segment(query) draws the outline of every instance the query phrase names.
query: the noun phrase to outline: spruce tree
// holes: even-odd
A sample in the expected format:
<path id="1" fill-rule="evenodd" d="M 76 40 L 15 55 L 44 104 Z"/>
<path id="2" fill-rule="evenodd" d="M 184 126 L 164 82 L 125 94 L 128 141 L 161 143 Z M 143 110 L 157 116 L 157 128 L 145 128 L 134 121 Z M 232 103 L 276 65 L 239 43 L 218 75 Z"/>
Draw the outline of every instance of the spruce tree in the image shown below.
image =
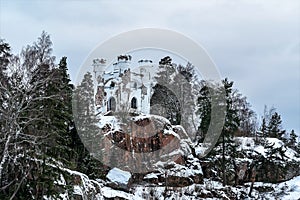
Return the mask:
<path id="1" fill-rule="evenodd" d="M 63 57 L 60 62 L 58 66 L 51 70 L 52 77 L 51 80 L 47 87 L 46 92 L 46 96 L 54 96 L 47 103 L 49 113 L 48 117 L 51 118 L 51 131 L 53 134 L 48 138 L 49 149 L 46 153 L 56 158 L 71 166 L 73 165 L 72 161 L 74 153 L 75 152 L 71 149 L 72 145 L 72 126 L 73 122 L 72 107 L 72 99 L 73 85 L 69 82 L 71 81 L 68 74 L 67 70 L 67 66 L 66 57 Z"/>
<path id="2" fill-rule="evenodd" d="M 298 154 L 300 154 L 300 142 L 299 140 L 295 148 L 295 149 Z"/>
<path id="3" fill-rule="evenodd" d="M 200 138 L 201 138 L 199 142 L 202 142 L 207 133 L 211 120 L 211 98 L 209 86 L 205 82 L 201 83 L 203 84 L 202 88 L 200 90 L 198 100 L 197 99 L 198 108 L 197 112 L 200 118 L 200 126 L 199 124 Z"/>
<path id="4" fill-rule="evenodd" d="M 283 171 L 285 170 L 285 166 L 284 162 L 283 162 L 286 157 L 285 153 L 286 151 L 286 149 L 284 145 L 277 147 L 275 147 L 275 143 L 266 143 L 265 147 L 266 151 L 266 157 L 264 163 L 265 164 L 259 167 L 263 168 L 265 172 L 273 172 L 271 175 L 271 173 L 265 177 L 271 182 L 278 182 L 280 179 L 279 175 L 279 171 Z"/>
<path id="5" fill-rule="evenodd" d="M 226 114 L 225 121 L 221 135 L 222 141 L 222 161 L 223 185 L 227 185 L 227 172 L 231 170 L 226 169 L 226 162 L 232 163 L 235 161 L 236 153 L 236 146 L 234 143 L 233 138 L 235 131 L 237 131 L 240 124 L 240 120 L 238 116 L 238 111 L 233 105 L 232 91 L 233 81 L 229 82 L 227 79 L 223 80 L 223 85 L 225 90 L 226 98 Z M 226 155 L 229 155 L 230 160 L 226 161 Z"/>
<path id="6" fill-rule="evenodd" d="M 33 181 L 28 181 L 26 187 L 33 188 L 32 192 L 37 200 L 43 196 L 54 196 L 58 193 L 56 188 L 54 182 L 60 178 L 61 171 L 57 167 L 54 171 L 50 164 L 56 165 L 60 162 L 65 163 L 69 159 L 66 155 L 63 159 L 62 153 L 66 153 L 61 149 L 65 149 L 63 144 L 67 145 L 69 143 L 61 143 L 60 139 L 66 132 L 68 125 L 68 119 L 66 119 L 66 115 L 70 115 L 70 109 L 68 110 L 63 106 L 68 103 L 67 99 L 63 98 L 63 95 L 69 95 L 67 91 L 63 91 L 64 83 L 60 82 L 63 80 L 63 75 L 59 73 L 59 69 L 55 65 L 55 58 L 52 54 L 52 43 L 48 34 L 43 32 L 36 43 L 32 46 L 27 46 L 27 47 L 22 54 L 24 58 L 24 63 L 27 67 L 29 83 L 28 88 L 28 92 L 32 101 L 28 104 L 28 108 L 25 110 L 24 115 L 33 119 L 39 118 L 37 120 L 33 120 L 24 127 L 25 134 L 37 136 L 37 142 L 34 148 L 36 150 L 30 155 L 33 157 L 41 161 L 32 165 L 34 169 L 31 176 L 35 177 Z M 60 167 L 67 167 L 67 164 Z M 68 99 L 69 103 L 70 105 L 70 99 Z M 54 149 L 60 149 L 55 151 Z"/>
<path id="7" fill-rule="evenodd" d="M 5 130 L 2 130 L 3 125 L 4 121 L 4 117 L 2 113 L 4 113 L 4 111 L 6 108 L 4 102 L 5 104 L 5 99 L 7 98 L 6 93 L 5 95 L 8 85 L 8 78 L 6 73 L 7 67 L 10 61 L 10 59 L 12 56 L 10 47 L 8 43 L 5 43 L 1 38 L 0 40 L 0 112 L 0 132 L 2 132 Z M 2 148 L 2 143 L 1 146 Z"/>
<path id="8" fill-rule="evenodd" d="M 219 86 L 212 85 L 209 87 L 203 87 L 198 100 L 199 105 L 201 110 L 199 110 L 201 119 L 199 129 L 205 131 L 208 129 L 212 115 L 213 114 L 217 116 L 222 116 L 223 108 L 222 106 L 223 102 L 220 98 L 225 90 L 226 105 L 225 110 L 225 119 L 222 130 L 221 135 L 217 143 L 215 148 L 209 153 L 208 158 L 212 160 L 216 163 L 216 169 L 221 177 L 224 185 L 228 184 L 235 180 L 229 180 L 229 177 L 237 176 L 237 172 L 236 169 L 237 167 L 235 159 L 237 155 L 236 147 L 237 147 L 233 139 L 235 131 L 236 132 L 240 124 L 240 119 L 238 113 L 238 109 L 234 106 L 233 101 L 233 88 L 232 90 L 233 83 L 226 79 L 222 81 L 222 85 L 217 85 Z M 211 109 L 212 98 L 218 103 L 216 113 L 211 113 Z M 217 156 L 215 155 L 221 155 L 221 158 Z M 215 123 L 213 126 L 217 126 Z"/>
<path id="9" fill-rule="evenodd" d="M 11 55 L 12 57 L 11 50 L 9 44 L 4 42 L 4 40 L 0 39 L 0 134 L 0 188 L 7 186 L 10 182 L 10 178 L 8 176 L 10 157 L 9 150 L 11 149 L 9 148 L 12 138 L 13 138 L 9 131 L 10 130 L 8 117 L 11 113 L 9 113 L 9 94 L 7 90 L 9 86 L 8 83 L 8 76 L 6 72 L 8 64 L 9 66 Z M 4 199 L 6 194 L 2 189 L 0 191 L 0 199 Z"/>
<path id="10" fill-rule="evenodd" d="M 266 120 L 267 119 L 263 118 L 261 128 L 262 136 L 265 137 L 266 137 L 267 131 L 267 127 Z"/>
<path id="11" fill-rule="evenodd" d="M 41 40 L 32 46 L 28 46 L 26 51 L 21 52 L 21 57 L 13 56 L 10 62 L 9 74 L 4 91 L 6 99 L 6 109 L 3 111 L 5 124 L 2 127 L 5 136 L 4 140 L 5 144 L 1 165 L 1 185 L 4 190 L 3 192 L 7 198 L 27 199 L 33 197 L 37 199 L 42 197 L 42 195 L 53 192 L 50 186 L 47 187 L 48 183 L 47 180 L 52 180 L 51 187 L 56 176 L 44 173 L 47 166 L 43 155 L 43 140 L 48 134 L 49 130 L 45 130 L 48 120 L 45 116 L 43 101 L 52 97 L 45 96 L 45 89 L 47 85 L 48 77 L 50 69 L 49 62 L 42 63 L 43 59 L 47 57 L 46 48 L 50 47 L 46 45 L 50 41 Z M 44 56 L 36 56 L 40 53 Z"/>
<path id="12" fill-rule="evenodd" d="M 164 58 L 159 62 L 159 71 L 155 77 L 155 79 L 157 82 L 153 89 L 154 91 L 150 101 L 151 110 L 151 114 L 156 114 L 162 116 L 166 118 L 173 124 L 180 124 L 181 120 L 181 107 L 179 99 L 176 95 L 176 91 L 173 90 L 172 84 L 174 83 L 172 78 L 176 73 L 176 67 L 171 63 L 172 59 L 168 56 Z"/>
<path id="13" fill-rule="evenodd" d="M 279 138 L 277 139 L 282 139 L 283 136 L 285 132 L 285 130 L 282 130 L 282 122 L 281 117 L 276 111 L 271 117 L 269 123 L 267 127 L 267 135 L 270 137 Z"/>
<path id="14" fill-rule="evenodd" d="M 6 73 L 7 67 L 10 61 L 11 56 L 12 58 L 11 49 L 8 43 L 5 43 L 4 40 L 0 39 L 0 81 L 2 86 L 5 86 L 5 81 L 6 83 L 7 79 Z"/>
<path id="15" fill-rule="evenodd" d="M 101 142 L 101 136 L 99 135 L 100 131 L 99 127 L 96 125 L 97 119 L 95 115 L 94 100 L 94 92 L 92 76 L 90 72 L 87 72 L 84 77 L 80 85 L 77 86 L 74 93 L 73 103 L 75 114 L 76 129 L 80 137 L 81 141 L 83 141 L 84 145 L 79 141 L 80 148 L 77 148 L 78 158 L 77 160 L 78 164 L 77 168 L 82 172 L 94 178 L 101 177 L 103 173 L 104 169 L 102 163 L 98 160 L 101 159 L 101 151 L 99 143 Z M 97 154 L 97 157 L 92 157 Z"/>
<path id="16" fill-rule="evenodd" d="M 294 130 L 292 130 L 289 137 L 288 142 L 288 146 L 291 148 L 295 149 L 297 144 L 297 138 L 298 136 L 296 134 Z"/>

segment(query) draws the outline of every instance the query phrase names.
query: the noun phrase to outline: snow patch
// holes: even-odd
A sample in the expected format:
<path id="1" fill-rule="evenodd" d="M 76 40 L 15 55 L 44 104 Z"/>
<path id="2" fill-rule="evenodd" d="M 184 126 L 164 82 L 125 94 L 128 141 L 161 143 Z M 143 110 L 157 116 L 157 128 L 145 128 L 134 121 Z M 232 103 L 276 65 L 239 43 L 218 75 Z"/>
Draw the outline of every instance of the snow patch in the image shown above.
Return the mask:
<path id="1" fill-rule="evenodd" d="M 127 185 L 131 176 L 130 172 L 124 171 L 120 169 L 116 168 L 112 168 L 114 169 L 111 169 L 108 173 L 106 177 L 112 182 L 119 184 L 122 184 Z"/>
<path id="2" fill-rule="evenodd" d="M 133 195 L 125 192 L 123 191 L 115 190 L 109 187 L 104 187 L 102 188 L 101 189 L 102 193 L 104 197 L 109 198 L 117 198 L 117 197 L 126 199 L 130 200 L 133 199 Z"/>
<path id="3" fill-rule="evenodd" d="M 159 177 L 154 173 L 149 173 L 151 174 L 147 174 L 144 178 L 145 179 L 155 179 Z"/>

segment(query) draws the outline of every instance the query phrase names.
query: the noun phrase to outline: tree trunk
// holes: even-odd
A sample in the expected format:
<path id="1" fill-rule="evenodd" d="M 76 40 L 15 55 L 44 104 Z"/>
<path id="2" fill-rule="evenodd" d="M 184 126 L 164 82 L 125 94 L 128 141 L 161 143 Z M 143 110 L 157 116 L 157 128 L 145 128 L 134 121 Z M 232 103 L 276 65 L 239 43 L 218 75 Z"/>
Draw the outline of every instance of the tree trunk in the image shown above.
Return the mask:
<path id="1" fill-rule="evenodd" d="M 3 154 L 0 165 L 0 185 L 2 185 L 2 177 L 3 171 L 2 171 L 4 167 L 6 161 L 9 155 L 8 148 L 9 144 L 10 146 L 11 135 L 8 135 L 8 138 L 7 138 L 3 152 Z"/>
<path id="2" fill-rule="evenodd" d="M 253 186 L 255 181 L 256 173 L 255 168 L 252 169 L 251 183 L 249 194 L 250 198 L 251 197 L 252 189 L 253 191 Z"/>
<path id="3" fill-rule="evenodd" d="M 226 184 L 226 175 L 225 170 L 226 172 L 225 165 L 225 137 L 223 132 L 222 137 L 222 164 L 223 180 L 223 186 L 227 185 Z"/>

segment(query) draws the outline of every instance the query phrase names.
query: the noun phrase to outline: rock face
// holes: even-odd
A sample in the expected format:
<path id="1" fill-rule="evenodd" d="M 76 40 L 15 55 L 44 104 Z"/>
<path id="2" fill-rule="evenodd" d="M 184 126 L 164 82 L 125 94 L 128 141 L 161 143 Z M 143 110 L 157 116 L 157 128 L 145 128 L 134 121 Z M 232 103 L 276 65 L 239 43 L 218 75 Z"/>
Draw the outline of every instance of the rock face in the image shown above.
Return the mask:
<path id="1" fill-rule="evenodd" d="M 148 116 L 143 116 L 133 117 L 125 123 L 114 124 L 108 123 L 102 126 L 102 130 L 101 135 L 106 137 L 109 142 L 103 143 L 102 152 L 111 152 L 102 158 L 106 164 L 108 163 L 115 167 L 119 167 L 123 170 L 139 174 L 132 176 L 132 183 L 144 182 L 150 184 L 157 184 L 178 187 L 187 186 L 196 183 L 203 183 L 202 171 L 199 159 L 193 156 L 193 145 L 185 131 L 181 126 L 172 126 L 169 121 L 162 117 L 153 115 Z"/>
<path id="2" fill-rule="evenodd" d="M 257 182 L 278 183 L 289 180 L 294 177 L 300 175 L 300 170 L 299 166 L 300 162 L 300 157 L 298 153 L 284 144 L 284 142 L 276 138 L 265 138 L 265 144 L 259 143 L 255 143 L 255 138 L 249 137 L 235 137 L 235 144 L 237 144 L 236 155 L 234 162 L 230 167 L 233 169 L 226 172 L 227 184 L 232 185 L 242 185 L 248 182 L 256 181 Z M 204 174 L 204 178 L 210 178 L 219 181 L 222 173 L 221 158 L 220 156 L 218 157 L 212 157 L 201 160 L 201 164 Z M 271 149 L 269 144 L 271 144 Z"/>

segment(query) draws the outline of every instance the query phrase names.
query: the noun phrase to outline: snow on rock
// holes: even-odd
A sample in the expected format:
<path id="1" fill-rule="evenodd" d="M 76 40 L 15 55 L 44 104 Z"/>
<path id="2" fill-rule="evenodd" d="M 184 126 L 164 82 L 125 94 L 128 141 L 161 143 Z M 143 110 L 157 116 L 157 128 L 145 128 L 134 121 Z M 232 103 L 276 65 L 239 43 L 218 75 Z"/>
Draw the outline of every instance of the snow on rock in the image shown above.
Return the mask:
<path id="1" fill-rule="evenodd" d="M 114 130 L 116 130 L 120 129 L 119 123 L 118 119 L 114 116 L 101 116 L 98 124 L 99 128 L 103 128 L 108 125 Z"/>
<path id="2" fill-rule="evenodd" d="M 280 140 L 276 138 L 266 138 L 267 142 L 271 144 L 274 144 L 273 148 L 278 148 L 284 145 L 283 141 Z"/>
<path id="3" fill-rule="evenodd" d="M 264 199 L 280 199 L 295 200 L 299 199 L 300 195 L 300 176 L 296 176 L 290 180 L 280 183 L 276 184 L 260 182 L 255 182 L 254 187 L 255 188 L 269 188 L 270 191 L 261 193 L 258 195 L 264 197 Z M 245 184 L 247 185 L 251 184 L 249 183 Z"/>
<path id="4" fill-rule="evenodd" d="M 255 145 L 254 139 L 251 137 L 236 137 L 236 140 L 241 144 L 238 146 L 242 149 L 253 149 Z"/>
<path id="5" fill-rule="evenodd" d="M 149 173 L 151 174 L 147 174 L 144 178 L 145 179 L 157 179 L 158 177 L 156 173 Z"/>
<path id="6" fill-rule="evenodd" d="M 239 151 L 246 150 L 250 150 L 262 155 L 266 158 L 266 154 L 267 150 L 264 146 L 260 145 L 256 145 L 253 137 L 236 137 L 235 140 L 239 145 L 238 149 Z M 285 151 L 285 158 L 290 161 L 294 160 L 295 161 L 299 162 L 300 160 L 300 158 L 297 158 L 295 155 L 297 154 L 294 150 L 290 148 L 285 146 L 284 142 L 280 140 L 277 138 L 266 138 L 266 143 L 269 144 L 273 145 L 273 148 L 279 148 L 283 146 L 283 147 Z"/>
<path id="7" fill-rule="evenodd" d="M 211 145 L 211 143 L 199 143 L 201 144 L 194 145 L 195 153 L 198 157 L 202 157 L 208 153 L 209 152 L 207 152 L 209 148 Z"/>
<path id="8" fill-rule="evenodd" d="M 103 184 L 98 182 L 94 180 L 89 179 L 89 177 L 87 175 L 80 172 L 61 167 L 60 168 L 61 170 L 67 172 L 77 180 L 81 180 L 79 181 L 73 185 L 73 195 L 79 196 L 83 199 L 92 199 L 101 200 L 103 199 L 101 193 L 98 193 L 98 191 L 102 186 L 103 188 Z M 65 182 L 64 178 L 61 176 L 60 180 L 57 181 L 57 184 L 64 184 Z M 66 190 L 66 193 L 61 194 L 62 199 L 69 199 Z"/>
<path id="9" fill-rule="evenodd" d="M 127 185 L 131 177 L 131 173 L 117 168 L 115 168 L 111 169 L 108 173 L 107 176 L 106 176 L 108 180 L 114 183 L 118 184 Z"/>
<path id="10" fill-rule="evenodd" d="M 83 196 L 83 192 L 81 187 L 78 185 L 74 185 L 73 192 L 73 194 L 81 196 Z"/>
<path id="11" fill-rule="evenodd" d="M 203 174 L 202 170 L 200 166 L 196 168 L 195 167 L 197 166 L 193 166 L 192 168 L 177 164 L 175 164 L 172 168 L 168 170 L 168 176 L 186 177 L 190 177 L 198 175 L 202 175 Z"/>
<path id="12" fill-rule="evenodd" d="M 101 188 L 102 193 L 105 198 L 121 198 L 130 200 L 133 199 L 133 195 L 125 192 L 123 191 L 115 190 L 109 187 L 105 187 Z"/>

